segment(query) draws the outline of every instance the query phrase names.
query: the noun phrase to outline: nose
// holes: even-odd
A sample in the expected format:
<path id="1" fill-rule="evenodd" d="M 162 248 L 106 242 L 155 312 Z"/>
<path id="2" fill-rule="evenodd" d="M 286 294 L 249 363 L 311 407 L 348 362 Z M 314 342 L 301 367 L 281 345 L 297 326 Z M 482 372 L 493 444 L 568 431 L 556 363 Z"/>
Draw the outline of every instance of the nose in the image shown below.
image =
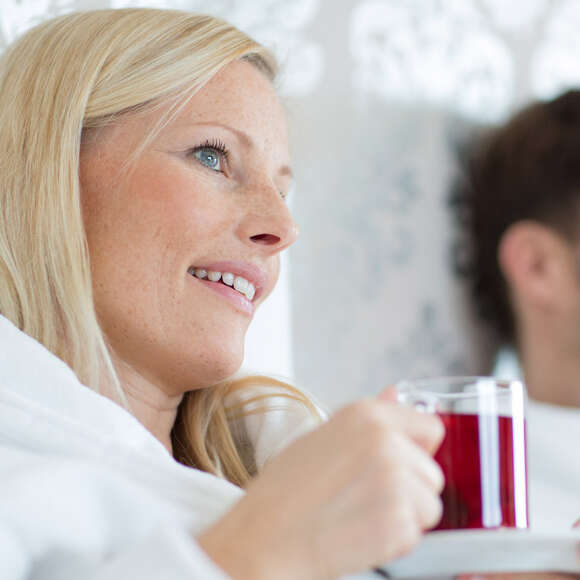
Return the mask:
<path id="1" fill-rule="evenodd" d="M 254 197 L 255 201 L 248 210 L 239 226 L 239 234 L 245 242 L 255 248 L 259 246 L 261 251 L 271 254 L 275 254 L 285 249 L 294 243 L 298 236 L 298 227 L 292 216 L 286 203 L 279 194 L 277 190 L 272 190 L 264 195 Z"/>

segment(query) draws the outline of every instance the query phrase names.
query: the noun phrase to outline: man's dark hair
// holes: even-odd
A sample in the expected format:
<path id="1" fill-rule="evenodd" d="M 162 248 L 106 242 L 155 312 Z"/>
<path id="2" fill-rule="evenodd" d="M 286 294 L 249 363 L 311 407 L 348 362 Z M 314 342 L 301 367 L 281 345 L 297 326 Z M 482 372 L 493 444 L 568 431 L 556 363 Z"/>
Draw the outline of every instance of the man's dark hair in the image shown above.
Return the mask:
<path id="1" fill-rule="evenodd" d="M 457 264 L 461 271 L 469 277 L 478 312 L 495 329 L 500 339 L 515 345 L 515 322 L 507 286 L 498 262 L 498 249 L 503 234 L 510 225 L 521 220 L 533 220 L 549 226 L 570 240 L 576 239 L 580 231 L 580 92 L 573 89 L 552 100 L 536 102 L 520 111 L 503 125 L 480 134 L 470 145 L 460 152 L 461 170 L 453 189 L 451 200 L 466 239 L 467 251 L 460 247 L 456 257 L 464 257 Z"/>

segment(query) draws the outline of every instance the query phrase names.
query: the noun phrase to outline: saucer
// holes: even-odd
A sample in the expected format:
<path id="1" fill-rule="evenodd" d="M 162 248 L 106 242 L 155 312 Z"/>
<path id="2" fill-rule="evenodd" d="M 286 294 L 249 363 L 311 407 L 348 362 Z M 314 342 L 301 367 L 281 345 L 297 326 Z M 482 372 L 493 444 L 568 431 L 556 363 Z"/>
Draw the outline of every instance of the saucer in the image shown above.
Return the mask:
<path id="1" fill-rule="evenodd" d="M 578 558 L 578 549 L 580 545 L 580 530 L 548 531 L 506 529 L 498 530 L 475 530 L 437 531 L 426 534 L 418 546 L 409 554 L 385 565 L 380 569 L 392 577 L 405 578 L 424 576 L 439 576 L 469 573 L 516 572 L 544 571 L 570 573 L 580 573 L 580 562 Z"/>

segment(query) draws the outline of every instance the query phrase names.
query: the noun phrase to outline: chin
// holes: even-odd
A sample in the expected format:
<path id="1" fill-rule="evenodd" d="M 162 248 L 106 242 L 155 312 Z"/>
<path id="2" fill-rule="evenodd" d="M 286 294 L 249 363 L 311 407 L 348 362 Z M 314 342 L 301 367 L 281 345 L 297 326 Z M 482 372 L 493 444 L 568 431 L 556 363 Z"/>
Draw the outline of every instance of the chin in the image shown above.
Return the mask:
<path id="1" fill-rule="evenodd" d="M 210 381 L 210 385 L 215 384 L 230 378 L 237 373 L 240 369 L 242 365 L 243 361 L 243 356 L 233 360 L 223 361 L 222 364 L 217 364 L 215 370 L 216 371 L 213 375 L 213 380 Z"/>
<path id="2" fill-rule="evenodd" d="M 244 357 L 244 351 L 243 344 L 236 347 L 227 347 L 231 345 L 221 344 L 219 348 L 202 354 L 195 357 L 195 362 L 192 363 L 190 358 L 190 367 L 193 371 L 195 376 L 194 380 L 197 387 L 210 387 L 235 375 L 240 369 L 242 365 Z"/>

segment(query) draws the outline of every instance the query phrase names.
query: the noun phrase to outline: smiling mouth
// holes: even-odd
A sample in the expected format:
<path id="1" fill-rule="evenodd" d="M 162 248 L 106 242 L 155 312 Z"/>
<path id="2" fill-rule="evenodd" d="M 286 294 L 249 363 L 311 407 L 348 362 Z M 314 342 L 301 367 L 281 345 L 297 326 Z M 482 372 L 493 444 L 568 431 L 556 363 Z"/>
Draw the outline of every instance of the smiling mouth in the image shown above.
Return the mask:
<path id="1" fill-rule="evenodd" d="M 240 276 L 237 276 L 232 273 L 228 272 L 209 271 L 203 268 L 189 267 L 188 272 L 189 274 L 201 280 L 208 280 L 215 283 L 221 283 L 232 288 L 241 294 L 251 302 L 254 298 L 256 291 L 255 286 L 246 279 Z"/>

